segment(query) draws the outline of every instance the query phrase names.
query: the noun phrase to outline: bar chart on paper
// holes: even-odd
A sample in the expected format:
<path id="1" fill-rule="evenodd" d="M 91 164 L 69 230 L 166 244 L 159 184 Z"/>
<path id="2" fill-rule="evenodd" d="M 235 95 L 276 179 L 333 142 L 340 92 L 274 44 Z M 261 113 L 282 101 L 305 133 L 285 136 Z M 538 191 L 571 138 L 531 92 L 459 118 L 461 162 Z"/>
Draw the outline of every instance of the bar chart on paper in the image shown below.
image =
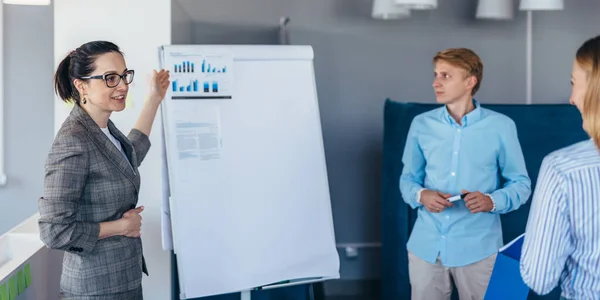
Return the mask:
<path id="1" fill-rule="evenodd" d="M 191 79 L 184 81 L 177 79 L 172 82 L 172 92 L 190 92 L 215 93 L 219 93 L 219 81 L 208 81 L 207 80 L 203 81 L 201 87 L 198 79 Z"/>
<path id="2" fill-rule="evenodd" d="M 194 54 L 180 54 L 170 56 L 171 73 L 172 75 L 171 90 L 171 97 L 173 100 L 232 99 L 233 75 L 233 69 L 232 71 L 233 59 L 231 56 L 224 54 L 206 55 Z"/>
<path id="3" fill-rule="evenodd" d="M 196 63 L 189 61 L 182 61 L 181 63 L 173 65 L 173 73 L 193 73 L 197 70 L 204 74 L 225 73 L 227 72 L 227 66 L 219 66 L 213 65 L 205 59 L 203 59 L 200 66 L 200 69 L 196 69 Z"/>

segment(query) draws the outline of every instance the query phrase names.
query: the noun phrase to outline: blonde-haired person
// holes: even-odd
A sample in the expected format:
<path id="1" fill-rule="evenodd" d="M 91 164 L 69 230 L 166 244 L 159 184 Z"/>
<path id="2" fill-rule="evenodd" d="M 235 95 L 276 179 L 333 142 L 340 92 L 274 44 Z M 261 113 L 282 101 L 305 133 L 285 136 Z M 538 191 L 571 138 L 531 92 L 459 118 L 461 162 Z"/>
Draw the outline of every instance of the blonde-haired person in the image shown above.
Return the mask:
<path id="1" fill-rule="evenodd" d="M 549 294 L 560 282 L 562 290 L 562 299 L 600 299 L 600 114 L 600 36 L 588 40 L 577 50 L 571 76 L 572 91 L 570 102 L 582 113 L 584 130 L 591 136 L 590 140 L 583 141 L 551 153 L 544 158 L 539 173 L 538 182 L 535 190 L 525 234 L 520 267 L 524 282 L 537 294 Z"/>
<path id="2" fill-rule="evenodd" d="M 418 217 L 407 245 L 412 300 L 449 300 L 455 284 L 461 299 L 483 299 L 495 261 L 497 251 L 503 245 L 500 215 L 518 209 L 531 195 L 530 183 L 517 134 L 515 123 L 508 117 L 483 107 L 472 97 L 480 89 L 483 72 L 483 63 L 477 54 L 467 48 L 451 48 L 438 53 L 433 57 L 434 69 L 433 87 L 437 102 L 443 106 L 416 116 L 411 123 L 402 159 L 404 167 L 400 180 L 400 188 L 404 201 L 418 212 Z M 447 197 L 465 194 L 463 201 L 450 202 Z M 506 182 L 502 185 L 499 172 Z"/>

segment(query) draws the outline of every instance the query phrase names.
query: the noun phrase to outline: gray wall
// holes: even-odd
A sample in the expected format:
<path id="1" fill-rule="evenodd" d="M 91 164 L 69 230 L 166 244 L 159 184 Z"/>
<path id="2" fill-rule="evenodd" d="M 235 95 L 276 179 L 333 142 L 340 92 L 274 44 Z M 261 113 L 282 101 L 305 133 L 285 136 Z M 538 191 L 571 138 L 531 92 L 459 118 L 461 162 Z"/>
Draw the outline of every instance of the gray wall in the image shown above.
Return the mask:
<path id="1" fill-rule="evenodd" d="M 5 163 L 8 182 L 5 187 L 0 187 L 0 234 L 4 233 L 37 211 L 37 198 L 43 194 L 43 183 L 44 161 L 53 139 L 53 88 L 52 84 L 53 68 L 53 6 L 26 6 L 5 4 L 3 17 L 4 33 L 4 65 L 5 129 Z"/>
<path id="2" fill-rule="evenodd" d="M 199 21 L 230 26 L 234 32 L 250 26 L 276 25 L 280 16 L 291 16 L 289 25 L 292 44 L 308 44 L 314 46 L 316 73 L 330 183 L 337 243 L 378 243 L 380 239 L 380 187 L 383 103 L 386 97 L 401 101 L 433 102 L 431 57 L 439 50 L 451 47 L 469 47 L 476 51 L 484 61 L 483 87 L 475 97 L 483 103 L 525 103 L 526 97 L 525 37 L 526 13 L 516 11 L 514 20 L 506 21 L 478 20 L 474 18 L 477 0 L 439 1 L 439 9 L 432 11 L 415 11 L 410 19 L 391 21 L 379 21 L 370 18 L 372 0 L 308 0 L 304 1 L 284 0 L 249 0 L 242 3 L 234 0 L 206 0 L 193 5 L 188 1 L 181 1 L 188 13 L 195 21 L 194 30 L 203 29 Z M 574 50 L 587 38 L 600 33 L 599 2 L 594 0 L 565 1 L 565 10 L 556 12 L 534 12 L 533 38 L 533 103 L 567 103 L 570 92 L 569 78 Z M 340 248 L 342 277 L 346 279 L 375 279 L 379 277 L 379 247 L 360 249 L 358 258 L 346 259 Z M 193 34 L 197 43 L 200 36 Z M 515 11 L 519 3 L 515 0 Z"/>
<path id="3" fill-rule="evenodd" d="M 242 27 L 234 25 L 214 23 L 210 22 L 195 22 L 192 27 L 192 41 L 196 44 L 268 44 L 279 44 L 279 29 L 275 26 L 251 25 Z"/>
<path id="4" fill-rule="evenodd" d="M 562 13 L 560 12 L 542 13 L 534 14 L 533 23 L 533 33 L 534 37 L 533 44 L 533 101 L 541 103 L 546 102 L 552 103 L 559 102 L 567 102 L 570 95 L 570 76 L 574 55 L 578 47 L 587 39 L 594 36 L 600 35 L 600 1 L 594 0 L 579 0 L 575 1 L 565 1 L 566 11 Z"/>
<path id="5" fill-rule="evenodd" d="M 171 1 L 171 20 L 172 18 L 171 34 L 172 44 L 190 44 L 192 41 L 192 22 L 190 18 L 178 1 Z"/>

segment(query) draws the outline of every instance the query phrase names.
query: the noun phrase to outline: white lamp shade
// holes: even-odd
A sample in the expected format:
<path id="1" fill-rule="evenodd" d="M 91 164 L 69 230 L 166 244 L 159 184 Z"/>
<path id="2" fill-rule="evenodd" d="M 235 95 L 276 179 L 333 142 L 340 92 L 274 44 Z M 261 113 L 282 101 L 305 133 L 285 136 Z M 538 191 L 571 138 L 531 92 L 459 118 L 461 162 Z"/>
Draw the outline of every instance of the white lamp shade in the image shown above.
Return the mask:
<path id="1" fill-rule="evenodd" d="M 437 0 L 393 0 L 396 5 L 401 5 L 410 8 L 410 9 L 421 10 L 436 9 L 437 7 Z"/>
<path id="2" fill-rule="evenodd" d="M 476 18 L 487 19 L 494 19 L 498 20 L 507 19 L 512 19 L 514 15 L 513 8 L 513 0 L 479 0 L 476 13 Z"/>
<path id="3" fill-rule="evenodd" d="M 6 4 L 27 5 L 49 5 L 51 4 L 51 0 L 4 0 L 2 1 Z"/>
<path id="4" fill-rule="evenodd" d="M 410 16 L 410 9 L 404 6 L 394 4 L 393 0 L 373 0 L 372 14 L 372 18 L 386 20 L 399 19 L 406 18 Z"/>
<path id="5" fill-rule="evenodd" d="M 563 0 L 521 0 L 520 5 L 520 10 L 563 10 L 564 8 L 564 4 Z"/>

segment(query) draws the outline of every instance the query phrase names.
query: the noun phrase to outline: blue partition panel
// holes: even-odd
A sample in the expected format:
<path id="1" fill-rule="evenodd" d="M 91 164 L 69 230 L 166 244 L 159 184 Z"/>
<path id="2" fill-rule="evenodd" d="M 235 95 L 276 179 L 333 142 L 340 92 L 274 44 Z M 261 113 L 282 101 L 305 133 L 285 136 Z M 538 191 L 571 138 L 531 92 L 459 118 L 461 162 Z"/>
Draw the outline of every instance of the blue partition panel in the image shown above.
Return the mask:
<path id="1" fill-rule="evenodd" d="M 382 173 L 382 260 L 381 264 L 382 274 L 382 300 L 410 299 L 410 290 L 406 244 L 417 215 L 402 199 L 399 189 L 399 179 L 403 166 L 401 159 L 408 130 L 413 118 L 420 113 L 439 107 L 437 104 L 402 103 L 387 99 L 385 103 L 384 112 L 383 160 Z M 505 114 L 516 123 L 519 138 L 526 162 L 528 172 L 534 189 L 541 163 L 544 156 L 553 151 L 589 138 L 581 127 L 582 123 L 580 114 L 575 107 L 567 104 L 547 105 L 518 105 L 482 104 L 483 107 Z M 506 243 L 524 232 L 530 205 L 530 200 L 518 210 L 502 216 L 503 236 Z M 559 299 L 560 291 L 558 288 L 549 295 L 541 297 L 531 292 L 528 299 Z"/>

